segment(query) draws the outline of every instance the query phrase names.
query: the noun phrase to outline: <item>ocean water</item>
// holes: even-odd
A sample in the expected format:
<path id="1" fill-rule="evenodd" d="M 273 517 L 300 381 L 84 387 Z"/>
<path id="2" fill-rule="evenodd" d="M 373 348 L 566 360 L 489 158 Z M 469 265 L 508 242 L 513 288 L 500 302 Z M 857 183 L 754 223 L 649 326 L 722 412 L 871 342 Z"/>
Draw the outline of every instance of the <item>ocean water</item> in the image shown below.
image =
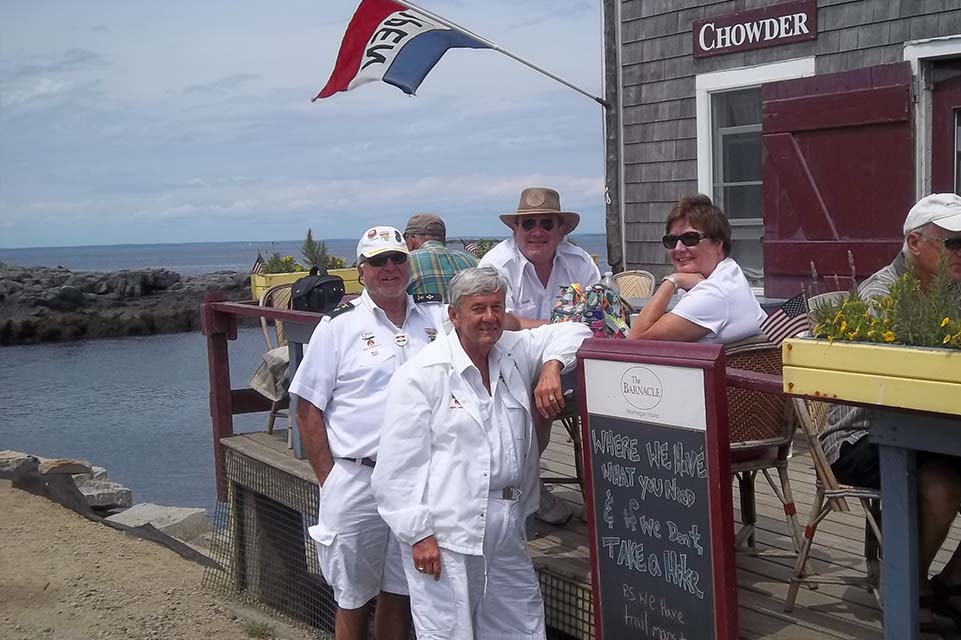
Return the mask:
<path id="1" fill-rule="evenodd" d="M 0 348 L 0 449 L 12 449 L 49 457 L 79 458 L 107 468 L 110 478 L 132 489 L 135 502 L 152 502 L 167 505 L 212 508 L 216 502 L 208 396 L 208 380 L 205 338 L 197 332 L 153 336 L 7 347 Z M 240 328 L 238 340 L 229 343 L 232 387 L 245 387 L 265 347 L 260 328 Z M 264 430 L 267 414 L 235 416 L 235 431 Z"/>
<path id="2" fill-rule="evenodd" d="M 0 262 L 18 266 L 61 266 L 74 271 L 109 271 L 146 268 L 166 268 L 184 275 L 194 276 L 219 270 L 249 271 L 255 260 L 259 250 L 265 257 L 274 252 L 299 258 L 302 241 L 252 242 L 215 242 L 168 244 L 138 244 L 70 247 L 0 248 Z M 598 256 L 598 263 L 604 272 L 607 261 L 605 234 L 581 234 L 572 236 L 573 241 L 590 253 Z M 353 264 L 356 257 L 356 239 L 329 239 L 325 241 L 329 253 L 346 260 L 347 264 Z M 460 249 L 461 245 L 451 242 L 450 247 Z"/>
<path id="3" fill-rule="evenodd" d="M 107 468 L 111 478 L 132 488 L 135 502 L 151 502 L 167 505 L 212 508 L 216 501 L 208 394 L 208 379 L 205 338 L 197 332 L 154 336 L 0 348 L 0 449 L 13 449 L 50 457 L 80 458 Z M 0 261 L 20 266 L 59 265 L 74 270 L 105 271 L 154 267 L 171 269 L 188 276 L 219 270 L 247 271 L 259 250 L 298 256 L 300 242 L 285 243 L 197 243 L 54 248 L 0 249 Z M 265 348 L 259 328 L 240 328 L 238 339 L 229 344 L 232 387 L 245 387 Z M 606 264 L 605 236 L 583 234 L 574 241 L 590 253 L 598 254 L 602 270 Z M 265 429 L 266 414 L 235 416 L 235 431 L 256 431 Z M 335 255 L 352 259 L 356 240 L 328 240 L 328 250 Z"/>

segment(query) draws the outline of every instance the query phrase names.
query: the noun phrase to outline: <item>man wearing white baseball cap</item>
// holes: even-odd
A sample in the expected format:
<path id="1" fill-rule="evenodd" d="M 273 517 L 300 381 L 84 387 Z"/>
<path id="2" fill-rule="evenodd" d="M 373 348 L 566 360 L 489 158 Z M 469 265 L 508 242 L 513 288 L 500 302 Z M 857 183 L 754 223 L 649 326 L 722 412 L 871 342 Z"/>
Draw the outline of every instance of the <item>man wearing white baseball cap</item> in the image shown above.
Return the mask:
<path id="1" fill-rule="evenodd" d="M 954 549 L 953 554 L 938 576 L 928 579 L 930 567 L 961 508 L 961 459 L 937 453 L 917 452 L 917 484 L 919 500 L 919 558 L 922 601 L 936 613 L 951 618 L 956 626 L 961 630 L 961 544 Z M 961 283 L 961 196 L 947 193 L 926 196 L 910 209 L 903 227 L 904 241 L 902 251 L 893 262 L 866 279 L 858 288 L 863 299 L 887 294 L 895 280 L 907 271 L 910 263 L 924 290 L 928 288 L 942 258 L 946 259 L 950 277 L 957 283 Z M 875 488 L 880 486 L 879 448 L 865 437 L 872 424 L 872 412 L 866 409 L 833 404 L 828 415 L 828 434 L 824 441 L 824 452 L 838 480 L 844 483 Z"/>
<path id="2" fill-rule="evenodd" d="M 371 602 L 377 597 L 375 636 L 380 639 L 405 639 L 409 636 L 409 607 L 408 592 L 398 542 L 378 514 L 369 478 L 375 466 L 386 401 L 386 387 L 396 369 L 444 330 L 447 313 L 438 296 L 409 296 L 406 291 L 410 276 L 407 247 L 399 230 L 381 225 L 364 232 L 357 246 L 358 271 L 365 289 L 360 297 L 340 305 L 319 322 L 288 390 L 297 397 L 298 422 L 310 462 L 321 486 L 318 523 L 308 530 L 316 545 L 322 573 L 332 589 L 338 606 L 334 627 L 337 640 L 367 639 Z"/>

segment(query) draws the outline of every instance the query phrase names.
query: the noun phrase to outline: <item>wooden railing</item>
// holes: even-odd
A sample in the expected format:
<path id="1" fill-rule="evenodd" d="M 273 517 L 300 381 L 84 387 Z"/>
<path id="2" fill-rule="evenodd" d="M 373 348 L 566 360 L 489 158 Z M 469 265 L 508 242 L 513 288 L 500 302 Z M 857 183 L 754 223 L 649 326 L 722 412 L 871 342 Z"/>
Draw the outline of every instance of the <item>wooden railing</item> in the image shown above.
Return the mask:
<path id="1" fill-rule="evenodd" d="M 206 337 L 210 391 L 209 396 L 218 501 L 226 501 L 223 456 L 221 439 L 233 435 L 233 415 L 270 411 L 271 401 L 253 389 L 247 388 L 232 389 L 231 385 L 229 364 L 228 341 L 237 339 L 238 317 L 264 318 L 284 322 L 285 333 L 290 351 L 290 370 L 292 374 L 303 355 L 303 348 L 322 316 L 317 313 L 260 307 L 256 302 L 227 302 L 222 293 L 213 291 L 207 293 L 201 306 L 201 332 Z M 298 437 L 293 437 L 295 455 L 300 456 L 300 443 Z"/>

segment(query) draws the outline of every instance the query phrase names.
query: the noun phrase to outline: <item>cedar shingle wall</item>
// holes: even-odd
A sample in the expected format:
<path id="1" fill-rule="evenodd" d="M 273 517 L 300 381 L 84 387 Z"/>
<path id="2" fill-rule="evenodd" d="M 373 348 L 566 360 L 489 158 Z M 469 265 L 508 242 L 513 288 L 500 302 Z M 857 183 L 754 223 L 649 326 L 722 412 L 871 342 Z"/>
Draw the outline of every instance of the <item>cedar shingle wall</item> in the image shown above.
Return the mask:
<path id="1" fill-rule="evenodd" d="M 816 73 L 830 73 L 901 61 L 904 41 L 961 33 L 961 2 L 957 0 L 818 0 L 818 38 L 812 41 L 694 60 L 691 55 L 692 21 L 778 4 L 783 0 L 625 0 L 622 4 L 623 139 L 624 143 L 626 222 L 626 268 L 645 268 L 664 275 L 670 265 L 659 242 L 668 209 L 679 197 L 697 191 L 695 108 L 695 74 L 816 55 Z"/>

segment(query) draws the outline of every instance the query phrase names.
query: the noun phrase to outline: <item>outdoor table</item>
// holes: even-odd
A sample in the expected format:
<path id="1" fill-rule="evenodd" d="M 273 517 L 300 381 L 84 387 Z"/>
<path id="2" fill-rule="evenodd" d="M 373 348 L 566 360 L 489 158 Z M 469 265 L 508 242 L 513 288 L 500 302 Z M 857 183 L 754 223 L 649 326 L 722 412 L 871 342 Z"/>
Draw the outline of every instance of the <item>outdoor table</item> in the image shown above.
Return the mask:
<path id="1" fill-rule="evenodd" d="M 919 637 L 919 561 L 918 557 L 916 451 L 937 452 L 961 457 L 961 418 L 944 414 L 922 413 L 875 407 L 877 418 L 869 432 L 870 440 L 879 445 L 881 469 L 882 531 L 883 548 L 882 571 L 883 626 L 885 639 L 915 639 Z"/>
<path id="2" fill-rule="evenodd" d="M 782 345 L 784 393 L 824 401 L 835 401 L 868 408 L 873 414 L 868 440 L 878 445 L 881 469 L 882 535 L 882 588 L 884 637 L 890 639 L 915 639 L 919 637 L 919 579 L 916 452 L 925 451 L 961 456 L 961 354 L 956 350 L 805 339 L 789 339 Z"/>

